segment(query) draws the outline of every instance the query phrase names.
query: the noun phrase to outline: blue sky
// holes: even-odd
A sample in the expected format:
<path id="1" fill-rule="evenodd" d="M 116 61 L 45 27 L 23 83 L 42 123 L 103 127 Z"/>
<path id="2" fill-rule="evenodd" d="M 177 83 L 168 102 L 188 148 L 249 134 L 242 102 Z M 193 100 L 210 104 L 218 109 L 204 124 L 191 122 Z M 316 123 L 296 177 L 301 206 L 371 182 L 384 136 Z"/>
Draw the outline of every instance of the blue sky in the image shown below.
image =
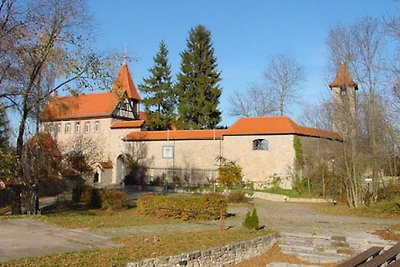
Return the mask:
<path id="1" fill-rule="evenodd" d="M 400 14 L 400 0 L 394 0 L 236 0 L 204 0 L 200 1 L 178 0 L 117 0 L 113 1 L 97 0 L 89 0 L 89 8 L 98 27 L 97 48 L 101 50 L 117 50 L 122 52 L 126 43 L 128 55 L 136 60 L 128 62 L 136 85 L 142 82 L 143 77 L 149 76 L 148 70 L 153 64 L 153 56 L 157 53 L 160 41 L 164 40 L 168 44 L 170 62 L 174 76 L 179 71 L 180 63 L 179 53 L 185 49 L 189 29 L 199 24 L 205 25 L 211 32 L 219 69 L 222 73 L 222 80 L 220 84 L 223 89 L 220 107 L 223 113 L 222 125 L 231 125 L 236 119 L 228 116 L 229 96 L 236 90 L 246 90 L 252 82 L 261 82 L 261 73 L 266 67 L 268 56 L 278 53 L 284 53 L 293 57 L 305 68 L 307 81 L 302 86 L 303 106 L 311 102 L 315 102 L 330 93 L 324 73 L 327 55 L 325 41 L 329 28 L 337 23 L 349 24 L 364 16 L 380 17 Z M 298 121 L 302 106 L 297 106 L 289 116 Z"/>

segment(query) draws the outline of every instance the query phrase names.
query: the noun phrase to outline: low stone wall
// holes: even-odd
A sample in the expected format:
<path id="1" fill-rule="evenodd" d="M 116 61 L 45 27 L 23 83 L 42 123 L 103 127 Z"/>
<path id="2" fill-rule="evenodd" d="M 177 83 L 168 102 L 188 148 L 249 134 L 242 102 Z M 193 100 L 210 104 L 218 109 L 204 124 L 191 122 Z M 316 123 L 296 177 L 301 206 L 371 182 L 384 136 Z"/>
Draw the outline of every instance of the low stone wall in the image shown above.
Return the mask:
<path id="1" fill-rule="evenodd" d="M 329 200 L 316 198 L 292 198 L 282 195 L 269 193 L 263 192 L 254 192 L 253 198 L 257 198 L 271 201 L 280 202 L 294 202 L 313 203 L 325 203 L 329 202 Z"/>
<path id="2" fill-rule="evenodd" d="M 231 264 L 235 264 L 262 254 L 268 250 L 275 243 L 278 235 L 274 233 L 269 235 L 237 243 L 227 245 L 223 247 L 206 249 L 206 250 L 193 251 L 188 253 L 184 253 L 180 255 L 170 256 L 164 256 L 155 258 L 147 259 L 137 262 L 127 264 L 128 267 L 133 267 L 176 266 L 195 266 L 199 267 L 218 266 L 223 266 Z"/>

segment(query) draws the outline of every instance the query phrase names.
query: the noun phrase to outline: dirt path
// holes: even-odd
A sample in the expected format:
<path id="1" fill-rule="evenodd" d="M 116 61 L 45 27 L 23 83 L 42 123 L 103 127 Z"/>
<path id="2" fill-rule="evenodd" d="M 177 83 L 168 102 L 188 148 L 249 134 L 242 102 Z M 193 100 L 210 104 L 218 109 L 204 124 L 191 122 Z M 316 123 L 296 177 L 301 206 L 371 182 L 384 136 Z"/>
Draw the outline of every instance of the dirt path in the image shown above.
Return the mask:
<path id="1" fill-rule="evenodd" d="M 80 250 L 85 250 L 98 248 L 117 247 L 121 245 L 109 241 L 107 238 L 93 234 L 87 231 L 83 231 L 78 229 L 67 229 L 50 225 L 27 218 L 22 218 L 18 219 L 0 219 L 0 262 L 16 258 L 23 258 L 33 256 L 38 256 L 50 254 Z"/>
<path id="2" fill-rule="evenodd" d="M 367 234 L 394 224 L 400 223 L 400 219 L 371 218 L 367 217 L 343 216 L 326 214 L 317 210 L 316 204 L 290 203 L 273 202 L 269 201 L 254 199 L 253 203 L 257 210 L 260 219 L 260 223 L 271 229 L 288 232 L 302 232 L 329 235 L 349 235 L 354 236 Z M 229 209 L 229 212 L 235 213 L 238 219 L 234 219 L 237 226 L 239 222 L 238 218 L 244 218 L 245 213 L 250 209 L 247 207 L 236 206 Z"/>

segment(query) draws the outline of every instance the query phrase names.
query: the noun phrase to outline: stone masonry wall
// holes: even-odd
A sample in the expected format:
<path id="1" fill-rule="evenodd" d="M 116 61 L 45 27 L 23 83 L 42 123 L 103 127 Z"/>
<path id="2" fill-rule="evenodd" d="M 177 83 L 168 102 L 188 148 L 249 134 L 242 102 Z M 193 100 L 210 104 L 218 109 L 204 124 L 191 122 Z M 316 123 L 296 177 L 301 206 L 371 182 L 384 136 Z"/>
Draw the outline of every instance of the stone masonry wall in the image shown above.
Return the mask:
<path id="1" fill-rule="evenodd" d="M 263 187 L 268 188 L 272 187 L 275 179 L 279 180 L 279 186 L 283 188 L 292 188 L 293 180 L 292 182 L 293 167 L 295 156 L 293 141 L 294 136 L 291 134 L 286 135 L 254 135 L 232 136 L 225 136 L 224 138 L 222 150 L 225 158 L 236 161 L 242 168 L 244 176 L 244 180 L 254 182 L 256 186 L 260 189 Z M 253 141 L 257 139 L 265 139 L 268 143 L 268 150 L 253 150 Z"/>
<path id="2" fill-rule="evenodd" d="M 277 234 L 276 233 L 237 243 L 227 245 L 223 247 L 206 249 L 206 250 L 193 251 L 188 253 L 184 253 L 180 255 L 170 256 L 164 256 L 155 258 L 147 259 L 137 262 L 126 264 L 129 267 L 178 266 L 196 266 L 200 267 L 217 266 L 225 266 L 231 264 L 235 264 L 262 254 L 265 252 L 276 242 Z"/>

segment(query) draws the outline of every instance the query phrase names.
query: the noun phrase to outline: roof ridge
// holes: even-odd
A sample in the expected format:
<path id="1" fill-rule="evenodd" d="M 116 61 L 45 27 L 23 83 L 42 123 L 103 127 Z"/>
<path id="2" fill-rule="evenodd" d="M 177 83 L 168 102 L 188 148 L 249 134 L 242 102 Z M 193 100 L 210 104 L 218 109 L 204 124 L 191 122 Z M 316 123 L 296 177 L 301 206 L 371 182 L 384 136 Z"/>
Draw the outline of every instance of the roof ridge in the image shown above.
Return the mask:
<path id="1" fill-rule="evenodd" d="M 129 68 L 127 64 L 122 64 L 120 68 L 117 76 L 113 83 L 112 88 L 113 91 L 126 91 L 129 98 L 132 98 L 140 101 L 141 99 L 131 74 L 129 70 Z"/>
<path id="2" fill-rule="evenodd" d="M 338 87 L 346 85 L 353 86 L 355 86 L 356 91 L 358 88 L 357 83 L 355 83 L 349 70 L 346 64 L 345 63 L 341 63 L 339 66 L 338 71 L 335 77 L 334 81 L 332 81 L 329 85 L 330 88 L 334 87 Z"/>

